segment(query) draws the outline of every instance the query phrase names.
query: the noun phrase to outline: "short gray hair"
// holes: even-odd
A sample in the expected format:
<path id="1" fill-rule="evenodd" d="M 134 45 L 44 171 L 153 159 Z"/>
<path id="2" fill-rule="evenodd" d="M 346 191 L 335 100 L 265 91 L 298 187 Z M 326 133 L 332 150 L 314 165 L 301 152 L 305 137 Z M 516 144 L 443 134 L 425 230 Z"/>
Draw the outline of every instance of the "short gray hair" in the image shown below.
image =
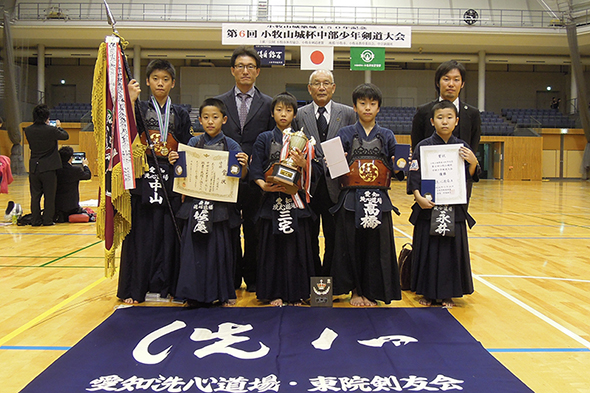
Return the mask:
<path id="1" fill-rule="evenodd" d="M 330 70 L 324 69 L 319 69 L 317 70 L 316 70 L 310 75 L 309 80 L 309 84 L 311 84 L 314 77 L 318 75 L 319 74 L 325 74 L 329 76 L 331 79 L 333 84 L 334 82 L 334 78 L 333 74 Z"/>

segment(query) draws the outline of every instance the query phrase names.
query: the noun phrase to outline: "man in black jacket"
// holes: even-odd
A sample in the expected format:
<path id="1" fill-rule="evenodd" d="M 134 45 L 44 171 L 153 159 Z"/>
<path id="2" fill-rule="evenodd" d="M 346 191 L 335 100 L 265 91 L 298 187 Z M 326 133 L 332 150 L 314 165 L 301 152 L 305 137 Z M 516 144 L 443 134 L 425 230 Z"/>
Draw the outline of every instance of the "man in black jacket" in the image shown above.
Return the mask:
<path id="1" fill-rule="evenodd" d="M 429 137 L 434 133 L 434 127 L 430 122 L 432 108 L 434 104 L 442 100 L 448 100 L 454 103 L 457 108 L 459 122 L 452 134 L 468 143 L 473 152 L 477 152 L 481 134 L 481 117 L 478 109 L 463 102 L 459 98 L 460 91 L 464 87 L 466 71 L 464 65 L 453 60 L 442 63 L 437 69 L 435 75 L 435 87 L 439 96 L 436 100 L 430 102 L 418 107 L 417 111 L 413 119 L 411 135 L 412 151 L 420 141 Z"/>
<path id="2" fill-rule="evenodd" d="M 82 213 L 83 209 L 79 205 L 79 184 L 80 180 L 90 180 L 92 175 L 88 165 L 88 161 L 85 157 L 82 162 L 82 167 L 72 165 L 74 152 L 72 147 L 68 146 L 64 146 L 59 149 L 62 164 L 62 168 L 57 170 L 57 186 L 55 207 L 56 211 L 56 222 L 69 222 L 69 215 Z"/>
<path id="3" fill-rule="evenodd" d="M 58 152 L 58 140 L 69 140 L 69 135 L 61 126 L 60 120 L 56 120 L 56 126 L 49 125 L 49 119 L 50 111 L 44 103 L 33 108 L 33 124 L 24 129 L 31 151 L 29 163 L 29 176 L 31 200 L 32 226 L 43 226 L 54 225 L 55 201 L 57 182 L 56 170 L 62 167 L 60 156 Z M 41 216 L 40 200 L 44 195 L 44 212 Z"/>
<path id="4" fill-rule="evenodd" d="M 272 98 L 260 92 L 255 83 L 260 71 L 261 60 L 255 48 L 240 46 L 234 50 L 231 60 L 231 72 L 235 79 L 236 84 L 234 88 L 223 94 L 216 97 L 224 103 L 227 109 L 227 122 L 221 127 L 224 134 L 239 143 L 243 151 L 250 157 L 254 143 L 260 133 L 273 129 L 275 124 L 271 111 Z M 256 254 L 258 239 L 254 221 L 254 217 L 258 210 L 261 198 L 261 192 L 258 186 L 253 186 L 244 180 L 240 185 L 237 206 L 242 214 L 243 222 L 244 244 L 243 257 L 239 240 L 237 238 L 238 256 L 236 271 L 236 288 L 240 287 L 243 277 L 248 291 L 255 292 L 256 286 Z"/>

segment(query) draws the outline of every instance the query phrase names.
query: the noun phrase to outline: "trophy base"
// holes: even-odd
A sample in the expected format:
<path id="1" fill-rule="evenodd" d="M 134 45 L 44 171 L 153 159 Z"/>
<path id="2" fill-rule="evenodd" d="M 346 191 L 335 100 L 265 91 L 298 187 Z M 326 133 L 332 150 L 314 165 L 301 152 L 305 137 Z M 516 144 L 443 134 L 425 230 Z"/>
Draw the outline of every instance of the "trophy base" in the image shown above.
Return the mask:
<path id="1" fill-rule="evenodd" d="M 300 188 L 298 183 L 300 178 L 300 172 L 295 168 L 281 164 L 274 164 L 272 170 L 272 174 L 266 177 L 266 181 L 275 184 L 283 186 L 286 188 L 286 194 L 296 194 Z"/>

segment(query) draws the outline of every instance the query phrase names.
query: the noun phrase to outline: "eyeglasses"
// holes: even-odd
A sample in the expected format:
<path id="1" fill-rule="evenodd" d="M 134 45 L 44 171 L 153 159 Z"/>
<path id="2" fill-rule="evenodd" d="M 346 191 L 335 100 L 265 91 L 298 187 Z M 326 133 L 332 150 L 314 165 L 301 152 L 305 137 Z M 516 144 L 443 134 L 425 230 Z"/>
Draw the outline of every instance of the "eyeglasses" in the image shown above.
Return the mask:
<path id="1" fill-rule="evenodd" d="M 252 64 L 248 64 L 246 65 L 242 64 L 238 64 L 233 67 L 239 71 L 241 71 L 245 69 L 249 71 L 252 71 L 256 69 L 257 68 L 256 65 Z"/>
<path id="2" fill-rule="evenodd" d="M 326 87 L 326 88 L 331 86 L 335 83 L 332 82 L 324 81 L 320 82 L 314 82 L 310 84 L 312 86 L 316 88 L 322 87 Z"/>

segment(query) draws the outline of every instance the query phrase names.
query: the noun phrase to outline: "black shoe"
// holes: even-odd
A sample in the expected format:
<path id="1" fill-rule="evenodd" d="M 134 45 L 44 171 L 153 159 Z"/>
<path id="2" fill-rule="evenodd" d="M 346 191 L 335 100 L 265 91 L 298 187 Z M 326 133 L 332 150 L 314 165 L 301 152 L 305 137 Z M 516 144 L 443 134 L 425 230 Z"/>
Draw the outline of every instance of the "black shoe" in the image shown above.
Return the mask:
<path id="1" fill-rule="evenodd" d="M 10 201 L 9 200 L 8 205 L 5 211 L 5 216 L 4 214 L 5 221 L 10 221 L 12 217 L 12 212 L 14 208 L 15 204 L 14 201 Z"/>
<path id="2" fill-rule="evenodd" d="M 55 222 L 50 222 L 52 223 L 43 223 L 43 226 L 51 226 L 55 225 Z"/>

